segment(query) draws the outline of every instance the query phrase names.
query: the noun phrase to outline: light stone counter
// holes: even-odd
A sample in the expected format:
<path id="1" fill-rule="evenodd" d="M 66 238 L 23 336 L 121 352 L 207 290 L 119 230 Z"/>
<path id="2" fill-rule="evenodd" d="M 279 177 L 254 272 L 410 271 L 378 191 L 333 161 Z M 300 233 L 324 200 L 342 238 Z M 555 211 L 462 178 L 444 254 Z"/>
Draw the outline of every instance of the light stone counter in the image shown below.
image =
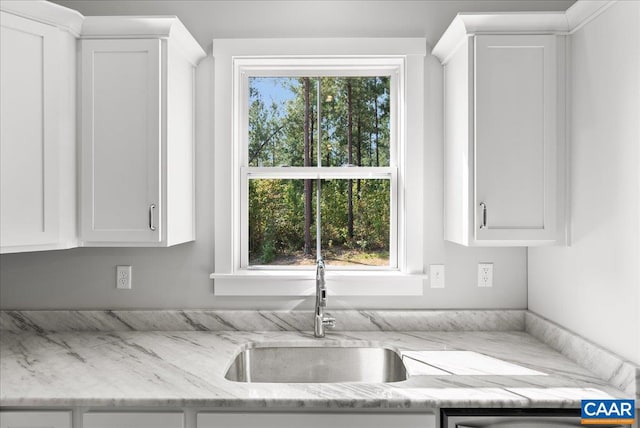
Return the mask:
<path id="1" fill-rule="evenodd" d="M 445 407 L 565 407 L 578 408 L 582 398 L 634 397 L 615 388 L 524 331 L 345 331 L 329 332 L 326 339 L 314 339 L 310 333 L 302 331 L 133 331 L 47 332 L 42 328 L 38 331 L 19 329 L 0 331 L 0 407 L 41 406 L 119 406 L 142 407 L 150 406 L 261 409 L 433 409 Z M 246 346 L 305 345 L 384 346 L 412 358 L 409 379 L 402 382 L 382 384 L 353 383 L 333 384 L 252 384 L 227 381 L 224 375 L 233 357 Z M 481 366 L 473 367 L 475 362 L 461 361 L 446 374 L 424 375 L 417 361 L 428 354 L 414 351 L 456 351 L 483 353 Z M 486 357 L 492 357 L 508 364 L 501 363 Z"/>

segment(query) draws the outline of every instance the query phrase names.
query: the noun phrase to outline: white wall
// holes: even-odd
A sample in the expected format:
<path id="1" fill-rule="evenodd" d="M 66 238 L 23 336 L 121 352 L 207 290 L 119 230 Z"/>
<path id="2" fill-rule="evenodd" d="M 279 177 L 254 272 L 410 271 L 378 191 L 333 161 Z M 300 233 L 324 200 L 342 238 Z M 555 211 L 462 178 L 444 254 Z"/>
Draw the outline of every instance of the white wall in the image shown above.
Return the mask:
<path id="1" fill-rule="evenodd" d="M 212 155 L 210 122 L 212 117 L 210 109 L 212 61 L 209 57 L 198 68 L 197 131 L 197 238 L 195 242 L 164 249 L 84 248 L 62 251 L 0 256 L 0 307 L 4 309 L 83 308 L 277 308 L 311 307 L 313 299 L 253 298 L 222 298 L 214 296 L 208 275 L 213 269 L 213 234 L 211 221 L 213 209 Z M 125 1 L 58 1 L 63 5 L 76 9 L 85 15 L 177 15 L 205 49 L 210 49 L 212 38 L 249 37 L 372 37 L 376 36 L 425 37 L 432 46 L 459 11 L 565 10 L 573 1 L 370 1 L 341 1 L 325 2 L 309 0 L 299 2 L 262 0 L 258 1 Z M 527 308 L 526 250 L 519 248 L 494 249 L 466 248 L 443 241 L 443 204 L 442 69 L 435 57 L 427 56 L 425 64 L 426 117 L 425 166 L 425 264 L 446 263 L 446 289 L 425 289 L 425 296 L 406 298 L 334 298 L 329 303 L 330 308 L 348 307 L 371 308 Z M 115 290 L 115 267 L 118 263 L 133 265 L 133 290 Z M 477 262 L 494 262 L 494 288 L 475 287 Z"/>
<path id="2" fill-rule="evenodd" d="M 569 127 L 570 132 L 571 228 L 572 241 L 569 247 L 529 249 L 529 309 L 635 362 L 640 363 L 640 1 L 620 1 L 607 9 L 571 36 L 570 104 L 572 109 Z"/>

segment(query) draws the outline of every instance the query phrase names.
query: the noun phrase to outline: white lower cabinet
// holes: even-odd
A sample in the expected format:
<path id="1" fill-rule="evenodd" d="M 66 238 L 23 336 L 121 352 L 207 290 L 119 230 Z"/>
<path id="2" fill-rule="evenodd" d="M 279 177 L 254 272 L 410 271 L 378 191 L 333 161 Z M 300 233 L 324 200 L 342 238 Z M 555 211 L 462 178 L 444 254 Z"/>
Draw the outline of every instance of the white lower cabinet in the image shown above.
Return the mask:
<path id="1" fill-rule="evenodd" d="M 180 412 L 110 412 L 97 413 L 90 412 L 83 415 L 83 428 L 184 428 L 184 413 Z"/>
<path id="2" fill-rule="evenodd" d="M 424 413 L 387 413 L 369 412 L 357 413 L 255 412 L 199 412 L 195 414 L 189 411 L 185 413 L 181 411 L 149 412 L 142 411 L 120 412 L 88 412 L 77 415 L 73 423 L 72 411 L 0 411 L 0 428 L 256 428 L 327 428 L 436 428 L 436 418 L 434 414 Z"/>
<path id="3" fill-rule="evenodd" d="M 197 418 L 197 428 L 251 428 L 255 427 L 266 428 L 324 428 L 328 427 L 335 428 L 436 428 L 436 415 L 428 414 L 394 413 L 332 413 L 220 413 L 198 413 Z"/>
<path id="4" fill-rule="evenodd" d="M 72 424 L 72 415 L 71 411 L 2 411 L 0 414 L 0 428 L 71 428 Z"/>

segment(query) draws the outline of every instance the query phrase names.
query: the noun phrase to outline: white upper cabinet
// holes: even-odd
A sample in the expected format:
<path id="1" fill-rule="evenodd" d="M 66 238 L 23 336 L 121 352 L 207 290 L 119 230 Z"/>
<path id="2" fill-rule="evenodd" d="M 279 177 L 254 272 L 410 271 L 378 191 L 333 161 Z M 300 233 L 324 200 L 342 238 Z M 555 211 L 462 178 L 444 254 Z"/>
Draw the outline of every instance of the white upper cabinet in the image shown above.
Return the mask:
<path id="1" fill-rule="evenodd" d="M 195 66 L 206 54 L 176 17 L 84 17 L 77 12 L 52 3 L 5 0 L 1 3 L 0 118 L 0 214 L 0 240 L 2 253 L 70 248 L 79 246 L 170 246 L 195 239 L 194 186 L 194 122 Z M 80 57 L 76 54 L 79 37 Z"/>
<path id="2" fill-rule="evenodd" d="M 168 246 L 194 240 L 194 121 L 195 65 L 206 55 L 177 18 L 88 17 L 84 20 L 81 44 L 81 210 L 81 240 L 83 246 Z"/>
<path id="3" fill-rule="evenodd" d="M 432 52 L 444 64 L 445 168 L 445 239 L 467 246 L 528 246 L 557 243 L 562 231 L 563 216 L 564 106 L 564 37 L 556 35 L 566 23 L 563 14 L 509 14 L 493 16 L 460 14 L 456 18 Z"/>
<path id="4" fill-rule="evenodd" d="M 3 1 L 0 6 L 0 105 L 0 213 L 0 236 L 2 253 L 61 249 L 76 246 L 76 217 L 75 195 L 76 191 L 75 76 L 75 32 L 79 31 L 82 16 L 74 11 L 46 2 Z"/>

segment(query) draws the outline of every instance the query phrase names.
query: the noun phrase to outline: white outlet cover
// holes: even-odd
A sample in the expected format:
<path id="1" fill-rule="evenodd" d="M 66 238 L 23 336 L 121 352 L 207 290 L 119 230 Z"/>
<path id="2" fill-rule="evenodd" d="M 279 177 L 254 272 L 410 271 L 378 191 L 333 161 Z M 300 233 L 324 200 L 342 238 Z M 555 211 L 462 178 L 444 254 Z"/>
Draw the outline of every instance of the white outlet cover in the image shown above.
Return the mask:
<path id="1" fill-rule="evenodd" d="M 131 282 L 132 270 L 131 266 L 117 266 L 116 273 L 116 288 L 121 289 L 131 289 Z"/>
<path id="2" fill-rule="evenodd" d="M 445 265 L 430 265 L 430 284 L 431 288 L 445 288 Z"/>
<path id="3" fill-rule="evenodd" d="M 478 263 L 478 278 L 477 287 L 493 287 L 493 263 Z"/>

